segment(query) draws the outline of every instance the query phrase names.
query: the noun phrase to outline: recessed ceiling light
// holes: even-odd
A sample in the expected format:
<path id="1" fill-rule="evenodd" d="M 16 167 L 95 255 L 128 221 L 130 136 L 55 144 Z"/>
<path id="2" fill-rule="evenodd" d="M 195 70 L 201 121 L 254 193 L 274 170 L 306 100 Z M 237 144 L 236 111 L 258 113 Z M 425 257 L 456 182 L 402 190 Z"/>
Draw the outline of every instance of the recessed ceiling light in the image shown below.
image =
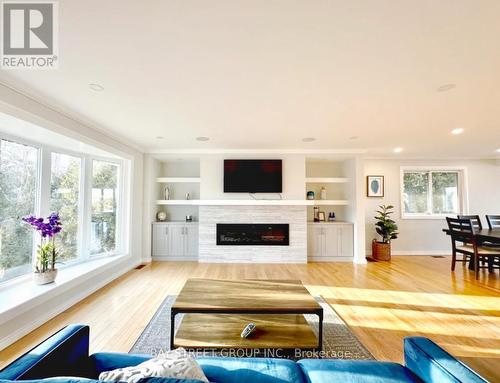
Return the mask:
<path id="1" fill-rule="evenodd" d="M 104 90 L 104 87 L 102 85 L 95 83 L 90 83 L 89 86 L 90 89 L 97 92 L 100 92 Z"/>
<path id="2" fill-rule="evenodd" d="M 202 136 L 198 136 L 200 137 L 196 137 L 197 142 L 198 141 L 203 142 L 209 141 L 210 138 L 208 137 Z"/>
<path id="3" fill-rule="evenodd" d="M 464 131 L 464 129 L 462 128 L 457 128 L 455 129 L 454 129 L 450 132 L 454 135 L 459 135 L 463 133 Z"/>
<path id="4" fill-rule="evenodd" d="M 396 153 L 401 153 L 403 150 L 403 148 L 399 147 L 397 147 L 393 149 L 393 152 Z"/>
<path id="5" fill-rule="evenodd" d="M 316 138 L 312 137 L 306 137 L 301 139 L 303 140 L 301 141 L 306 142 L 312 142 L 316 141 Z"/>
<path id="6" fill-rule="evenodd" d="M 162 136 L 156 136 L 156 139 L 162 140 L 165 138 Z"/>
<path id="7" fill-rule="evenodd" d="M 445 84 L 441 86 L 440 85 L 437 89 L 438 92 L 445 92 L 453 89 L 457 86 L 456 85 L 451 83 L 449 84 Z"/>
<path id="8" fill-rule="evenodd" d="M 348 138 L 350 139 L 348 140 L 356 140 L 360 138 L 357 136 L 352 136 Z"/>

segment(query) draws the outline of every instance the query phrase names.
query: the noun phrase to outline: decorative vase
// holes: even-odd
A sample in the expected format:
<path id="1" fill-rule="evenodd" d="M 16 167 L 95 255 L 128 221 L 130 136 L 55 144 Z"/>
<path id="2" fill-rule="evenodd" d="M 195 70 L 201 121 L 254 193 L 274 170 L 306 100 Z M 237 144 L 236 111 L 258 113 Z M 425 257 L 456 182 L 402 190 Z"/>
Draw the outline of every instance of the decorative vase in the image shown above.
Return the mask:
<path id="1" fill-rule="evenodd" d="M 327 198 L 327 192 L 325 187 L 321 187 L 320 194 L 320 199 L 322 200 L 326 200 Z"/>
<path id="2" fill-rule="evenodd" d="M 47 284 L 52 283 L 55 281 L 58 271 L 56 268 L 55 270 L 51 270 L 46 272 L 40 273 L 34 272 L 33 275 L 33 280 L 36 285 L 43 285 Z"/>
<path id="3" fill-rule="evenodd" d="M 372 242 L 372 256 L 373 260 L 378 261 L 390 261 L 391 259 L 391 245 L 392 244 L 388 243 L 379 242 L 374 239 Z"/>
<path id="4" fill-rule="evenodd" d="M 314 191 L 308 191 L 307 194 L 307 200 L 314 200 L 315 196 Z"/>

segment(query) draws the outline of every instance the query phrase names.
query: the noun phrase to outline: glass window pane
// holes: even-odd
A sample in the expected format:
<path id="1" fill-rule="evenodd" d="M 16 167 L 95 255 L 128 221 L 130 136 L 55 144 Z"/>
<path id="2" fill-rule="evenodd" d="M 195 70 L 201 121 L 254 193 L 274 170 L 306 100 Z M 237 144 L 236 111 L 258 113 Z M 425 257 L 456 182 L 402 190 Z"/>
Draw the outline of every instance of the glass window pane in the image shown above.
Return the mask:
<path id="1" fill-rule="evenodd" d="M 58 212 L 61 218 L 63 225 L 63 231 L 55 238 L 60 252 L 60 259 L 62 262 L 77 258 L 78 254 L 79 209 L 81 162 L 80 158 L 58 153 L 52 153 L 51 158 L 51 199 L 50 206 L 51 212 Z"/>
<path id="2" fill-rule="evenodd" d="M 405 213 L 416 214 L 423 214 L 428 212 L 429 173 L 425 172 L 405 172 L 403 177 L 404 191 L 404 205 Z"/>
<path id="3" fill-rule="evenodd" d="M 117 239 L 116 230 L 118 195 L 118 165 L 103 161 L 93 161 L 92 176 L 92 191 L 91 195 L 92 199 L 91 236 L 91 246 L 90 251 L 93 255 L 102 253 L 113 252 L 116 248 L 116 241 Z"/>
<path id="4" fill-rule="evenodd" d="M 0 282 L 30 272 L 33 252 L 33 230 L 21 221 L 22 217 L 35 213 L 37 189 L 38 165 L 38 149 L 33 147 L 4 140 L 0 140 Z"/>
<path id="5" fill-rule="evenodd" d="M 459 214 L 458 191 L 458 172 L 432 172 L 432 212 L 435 214 Z"/>

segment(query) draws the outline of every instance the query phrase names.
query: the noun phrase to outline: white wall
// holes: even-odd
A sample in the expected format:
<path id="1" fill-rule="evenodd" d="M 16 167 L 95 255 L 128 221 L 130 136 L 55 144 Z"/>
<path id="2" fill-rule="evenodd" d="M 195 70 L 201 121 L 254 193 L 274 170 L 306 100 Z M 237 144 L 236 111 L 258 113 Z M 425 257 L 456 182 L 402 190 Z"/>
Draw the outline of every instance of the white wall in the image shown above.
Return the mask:
<path id="1" fill-rule="evenodd" d="M 441 231 L 446 225 L 445 219 L 401 219 L 400 198 L 400 166 L 429 166 L 462 167 L 466 168 L 467 177 L 468 213 L 481 215 L 486 225 L 485 214 L 500 214 L 500 162 L 493 160 L 431 161 L 401 160 L 364 160 L 364 176 L 371 175 L 385 175 L 385 196 L 381 198 L 365 198 L 366 252 L 371 254 L 371 242 L 376 236 L 373 217 L 378 206 L 382 204 L 391 204 L 395 206 L 395 212 L 394 217 L 399 227 L 400 235 L 398 239 L 392 242 L 393 254 L 405 255 L 450 254 L 450 239 Z"/>

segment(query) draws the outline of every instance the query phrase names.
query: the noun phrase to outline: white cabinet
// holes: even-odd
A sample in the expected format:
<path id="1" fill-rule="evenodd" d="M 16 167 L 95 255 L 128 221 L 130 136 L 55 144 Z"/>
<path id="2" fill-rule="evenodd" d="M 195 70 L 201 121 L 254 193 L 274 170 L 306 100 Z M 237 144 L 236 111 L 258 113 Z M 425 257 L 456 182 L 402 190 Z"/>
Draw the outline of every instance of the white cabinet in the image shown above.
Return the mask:
<path id="1" fill-rule="evenodd" d="M 334 222 L 336 223 L 308 223 L 308 259 L 314 261 L 324 261 L 347 260 L 352 259 L 353 255 L 353 225 L 349 223 Z"/>
<path id="2" fill-rule="evenodd" d="M 198 223 L 168 222 L 166 223 L 153 223 L 152 254 L 153 258 L 157 260 L 194 260 L 198 258 Z"/>

